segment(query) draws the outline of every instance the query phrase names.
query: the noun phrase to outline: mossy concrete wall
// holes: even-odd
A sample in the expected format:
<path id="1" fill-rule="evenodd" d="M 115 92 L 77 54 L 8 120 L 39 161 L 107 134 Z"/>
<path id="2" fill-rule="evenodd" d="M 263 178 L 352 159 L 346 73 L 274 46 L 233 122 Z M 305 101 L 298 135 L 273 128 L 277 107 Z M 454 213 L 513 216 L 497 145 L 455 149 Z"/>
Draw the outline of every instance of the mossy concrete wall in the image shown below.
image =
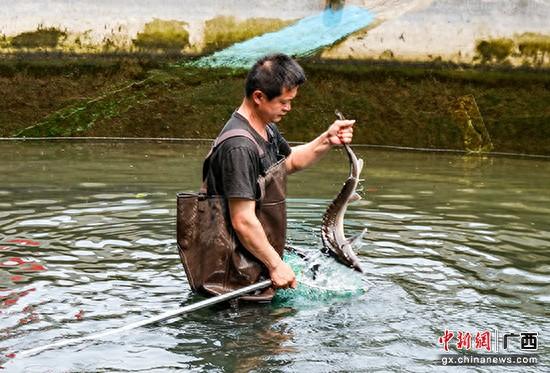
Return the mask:
<path id="1" fill-rule="evenodd" d="M 355 134 L 355 143 L 431 148 L 474 149 L 478 148 L 504 152 L 550 155 L 550 70 L 526 68 L 499 69 L 483 67 L 466 69 L 434 64 L 427 65 L 383 62 L 364 64 L 301 61 L 309 78 L 293 104 L 293 112 L 279 125 L 288 140 L 305 141 L 314 138 L 335 119 L 334 109 L 338 109 L 358 121 Z M 206 69 L 175 65 L 161 66 L 157 57 L 145 62 L 126 57 L 122 59 L 94 57 L 90 59 L 0 61 L 0 106 L 8 109 L 0 111 L 0 137 L 41 137 L 75 136 L 213 138 L 242 99 L 246 70 Z M 469 102 L 474 110 L 465 107 Z"/>
<path id="2" fill-rule="evenodd" d="M 350 59 L 439 60 L 470 63 L 496 63 L 550 65 L 550 53 L 545 49 L 550 37 L 550 2 L 538 0 L 305 0 L 298 1 L 284 0 L 257 1 L 233 0 L 167 0 L 163 1 L 141 0 L 124 0 L 115 2 L 108 0 L 8 0 L 9 5 L 0 8 L 0 53 L 44 51 L 56 51 L 82 53 L 99 52 L 174 52 L 186 54 L 204 54 L 266 32 L 276 31 L 298 19 L 319 13 L 328 6 L 338 7 L 346 5 L 362 6 L 372 11 L 376 20 L 369 28 L 355 33 L 323 52 L 321 56 L 325 58 Z M 497 40 L 510 40 L 511 47 L 503 58 L 495 50 Z M 527 36 L 534 35 L 540 40 L 530 45 L 521 44 Z"/>
<path id="3" fill-rule="evenodd" d="M 379 12 L 380 23 L 371 29 L 351 36 L 341 43 L 326 51 L 322 56 L 328 58 L 349 58 L 358 59 L 371 58 L 424 61 L 439 60 L 463 63 L 479 62 L 483 59 L 478 49 L 479 42 L 506 39 L 514 42 L 512 49 L 503 59 L 490 62 L 507 63 L 516 65 L 532 62 L 533 58 L 528 56 L 520 47 L 521 39 L 528 35 L 537 35 L 544 40 L 550 40 L 550 1 L 525 0 L 434 0 L 421 4 L 397 17 L 390 13 Z M 550 52 L 544 59 L 544 64 L 550 64 Z"/>
<path id="4" fill-rule="evenodd" d="M 2 6 L 0 10 L 0 52 L 17 50 L 18 46 L 13 46 L 8 42 L 22 34 L 51 28 L 67 33 L 66 37 L 57 44 L 63 51 L 78 52 L 128 51 L 138 50 L 143 44 L 135 44 L 139 34 L 147 31 L 155 20 L 171 22 L 182 22 L 188 39 L 183 48 L 183 52 L 201 52 L 205 45 L 205 37 L 207 22 L 216 23 L 220 16 L 232 18 L 233 25 L 253 19 L 261 21 L 239 25 L 249 29 L 256 28 L 256 33 L 274 30 L 273 24 L 265 19 L 273 19 L 276 25 L 314 14 L 322 10 L 326 4 L 325 0 L 303 0 L 299 1 L 279 0 L 253 2 L 242 0 L 227 1 L 223 0 L 165 0 L 161 1 L 143 0 L 123 0 L 119 1 L 101 0 L 88 1 L 82 0 L 8 0 L 10 6 Z M 162 39 L 164 30 L 155 24 L 157 35 Z M 52 48 L 51 43 L 41 44 L 42 49 Z M 235 33 L 235 29 L 230 27 L 227 33 Z M 151 41 L 154 36 L 148 36 Z"/>
<path id="5" fill-rule="evenodd" d="M 106 0 L 6 0 L 10 4 L 0 8 L 0 108 L 0 136 L 78 136 L 213 137 L 242 97 L 244 71 L 196 69 L 173 63 L 191 60 L 184 55 L 206 54 L 260 34 L 279 30 L 301 18 L 319 13 L 328 6 L 336 8 L 346 5 L 365 6 L 375 14 L 375 21 L 369 26 L 326 48 L 305 64 L 309 79 L 283 129 L 290 140 L 307 140 L 325 128 L 336 107 L 369 126 L 358 128 L 357 141 L 369 144 L 462 149 L 477 145 L 497 151 L 550 155 L 550 82 L 550 0 L 275 0 L 269 1 L 128 0 L 115 2 Z M 457 113 L 457 103 L 469 96 L 480 115 L 463 110 Z M 487 129 L 493 144 L 475 141 Z M 474 132 L 477 117 L 486 129 Z M 352 62 L 364 59 L 366 63 Z"/>

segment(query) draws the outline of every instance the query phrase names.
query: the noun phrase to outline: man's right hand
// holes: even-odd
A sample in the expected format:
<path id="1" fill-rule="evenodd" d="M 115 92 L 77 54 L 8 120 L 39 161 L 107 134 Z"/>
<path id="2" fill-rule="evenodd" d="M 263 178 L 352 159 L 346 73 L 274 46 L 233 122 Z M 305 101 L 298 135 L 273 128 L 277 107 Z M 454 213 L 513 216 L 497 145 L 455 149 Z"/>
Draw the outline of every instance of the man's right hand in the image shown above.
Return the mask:
<path id="1" fill-rule="evenodd" d="M 270 271 L 270 275 L 274 288 L 281 288 L 285 289 L 290 287 L 291 288 L 297 288 L 297 282 L 296 277 L 293 271 L 289 265 L 282 260 Z"/>

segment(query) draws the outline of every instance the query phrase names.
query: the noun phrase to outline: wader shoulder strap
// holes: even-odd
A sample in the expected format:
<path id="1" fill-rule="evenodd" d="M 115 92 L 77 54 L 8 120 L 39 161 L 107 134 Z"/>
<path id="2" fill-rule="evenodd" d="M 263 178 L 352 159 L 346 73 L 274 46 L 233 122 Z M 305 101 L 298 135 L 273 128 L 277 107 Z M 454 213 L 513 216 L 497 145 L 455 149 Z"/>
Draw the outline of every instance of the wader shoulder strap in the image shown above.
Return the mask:
<path id="1" fill-rule="evenodd" d="M 261 158 L 264 154 L 264 151 L 250 132 L 244 129 L 234 129 L 225 132 L 218 137 L 214 142 L 211 152 L 220 144 L 230 138 L 236 137 L 240 136 L 245 137 L 252 141 L 255 145 Z"/>
<path id="2" fill-rule="evenodd" d="M 268 132 L 270 137 L 273 138 L 275 135 L 274 129 L 271 127 L 275 125 L 271 123 L 270 123 L 267 126 L 267 132 Z"/>
<path id="3" fill-rule="evenodd" d="M 257 149 L 260 158 L 264 156 L 264 151 L 250 132 L 244 129 L 233 129 L 227 131 L 223 133 L 215 139 L 211 148 L 203 164 L 203 173 L 202 171 L 203 179 L 202 185 L 199 193 L 206 193 L 207 191 L 206 178 L 209 171 L 210 165 L 210 158 L 217 147 L 225 141 L 231 138 L 240 136 L 245 137 L 252 141 L 255 145 Z"/>

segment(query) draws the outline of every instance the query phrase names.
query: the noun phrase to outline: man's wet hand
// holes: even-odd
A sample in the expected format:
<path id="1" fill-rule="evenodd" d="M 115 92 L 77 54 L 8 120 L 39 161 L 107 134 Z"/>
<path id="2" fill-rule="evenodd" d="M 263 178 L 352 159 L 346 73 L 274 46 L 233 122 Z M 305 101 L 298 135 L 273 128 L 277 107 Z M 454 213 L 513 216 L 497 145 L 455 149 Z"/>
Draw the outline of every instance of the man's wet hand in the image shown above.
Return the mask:
<path id="1" fill-rule="evenodd" d="M 356 120 L 337 120 L 328 128 L 327 133 L 328 139 L 331 145 L 340 145 L 347 144 L 351 143 L 353 136 L 353 126 Z"/>
<path id="2" fill-rule="evenodd" d="M 297 286 L 296 276 L 291 268 L 288 264 L 281 260 L 270 272 L 270 276 L 274 287 L 277 288 L 281 288 L 285 289 L 290 287 L 291 288 L 296 288 Z"/>

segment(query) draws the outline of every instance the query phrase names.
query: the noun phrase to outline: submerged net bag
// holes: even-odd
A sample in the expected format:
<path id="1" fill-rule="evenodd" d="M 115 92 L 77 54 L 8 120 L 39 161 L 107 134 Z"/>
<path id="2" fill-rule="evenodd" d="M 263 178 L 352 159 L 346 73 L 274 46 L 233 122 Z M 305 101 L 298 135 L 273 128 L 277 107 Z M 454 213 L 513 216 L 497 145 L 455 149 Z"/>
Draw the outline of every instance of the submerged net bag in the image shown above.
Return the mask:
<path id="1" fill-rule="evenodd" d="M 320 252 L 305 256 L 299 254 L 293 250 L 289 250 L 284 256 L 284 261 L 289 264 L 297 276 L 298 284 L 297 289 L 282 290 L 278 290 L 273 301 L 279 305 L 290 304 L 294 305 L 302 303 L 322 302 L 323 303 L 332 302 L 360 296 L 366 293 L 370 285 L 362 274 L 337 262 L 332 258 L 325 255 Z"/>

